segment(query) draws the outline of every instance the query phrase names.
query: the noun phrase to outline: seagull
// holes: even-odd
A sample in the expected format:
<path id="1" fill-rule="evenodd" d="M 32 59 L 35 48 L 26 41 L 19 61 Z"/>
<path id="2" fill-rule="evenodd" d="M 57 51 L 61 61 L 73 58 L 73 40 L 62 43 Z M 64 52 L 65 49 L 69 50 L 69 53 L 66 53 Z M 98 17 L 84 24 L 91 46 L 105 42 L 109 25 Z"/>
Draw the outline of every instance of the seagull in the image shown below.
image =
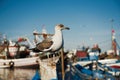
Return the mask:
<path id="1" fill-rule="evenodd" d="M 67 30 L 71 29 L 69 27 L 65 27 L 63 24 L 59 24 L 55 26 L 55 34 L 50 38 L 45 39 L 41 42 L 36 45 L 36 49 L 42 52 L 47 52 L 51 51 L 54 52 L 59 50 L 63 47 L 64 41 L 62 31 L 62 30 L 66 29 Z"/>

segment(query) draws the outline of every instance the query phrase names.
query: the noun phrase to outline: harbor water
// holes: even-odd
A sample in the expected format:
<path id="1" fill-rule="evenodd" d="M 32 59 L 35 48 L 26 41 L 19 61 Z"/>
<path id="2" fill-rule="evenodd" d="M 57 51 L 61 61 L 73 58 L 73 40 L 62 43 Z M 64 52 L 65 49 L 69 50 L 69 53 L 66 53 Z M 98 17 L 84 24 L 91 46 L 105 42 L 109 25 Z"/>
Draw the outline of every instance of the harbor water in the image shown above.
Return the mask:
<path id="1" fill-rule="evenodd" d="M 21 69 L 21 68 L 15 68 L 15 69 L 0 69 L 0 80 L 36 80 L 34 77 L 35 77 L 36 74 L 36 72 L 39 72 L 39 69 Z M 84 78 L 83 79 L 81 79 L 82 77 L 78 76 L 78 74 L 73 74 L 74 76 L 71 75 L 70 77 L 69 74 L 67 74 L 69 77 L 67 78 L 67 80 L 84 80 Z M 112 80 L 120 80 L 120 76 L 113 79 Z M 105 80 L 104 78 L 103 80 Z M 38 76 L 37 77 L 38 77 Z M 111 76 L 112 77 L 112 76 Z M 34 79 L 33 78 L 34 78 Z M 38 80 L 38 79 L 37 80 Z M 65 80 L 66 80 L 66 79 Z M 111 79 L 110 80 L 111 80 Z"/>
<path id="2" fill-rule="evenodd" d="M 0 80 L 32 80 L 32 78 L 33 78 L 35 74 L 38 69 L 20 69 L 16 68 L 18 69 L 0 69 Z"/>

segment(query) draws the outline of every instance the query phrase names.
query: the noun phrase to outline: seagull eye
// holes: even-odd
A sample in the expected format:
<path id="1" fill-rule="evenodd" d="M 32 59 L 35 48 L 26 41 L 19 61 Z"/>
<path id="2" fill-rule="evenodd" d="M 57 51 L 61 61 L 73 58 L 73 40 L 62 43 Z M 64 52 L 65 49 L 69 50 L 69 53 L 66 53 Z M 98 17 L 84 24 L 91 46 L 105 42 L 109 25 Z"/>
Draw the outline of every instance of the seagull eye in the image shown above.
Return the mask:
<path id="1" fill-rule="evenodd" d="M 62 29 L 64 26 L 63 24 L 59 24 L 59 25 Z"/>

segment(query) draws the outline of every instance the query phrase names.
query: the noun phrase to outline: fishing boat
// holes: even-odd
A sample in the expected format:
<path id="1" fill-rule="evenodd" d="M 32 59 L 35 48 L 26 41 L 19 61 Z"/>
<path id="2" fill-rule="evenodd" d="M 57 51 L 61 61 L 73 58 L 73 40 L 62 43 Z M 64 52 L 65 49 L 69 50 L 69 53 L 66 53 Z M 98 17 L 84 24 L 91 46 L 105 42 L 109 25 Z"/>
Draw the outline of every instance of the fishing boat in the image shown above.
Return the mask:
<path id="1" fill-rule="evenodd" d="M 107 64 L 105 65 L 109 66 L 113 68 L 120 69 L 120 62 L 115 61 L 117 62 L 111 64 Z"/>
<path id="2" fill-rule="evenodd" d="M 109 80 L 113 80 L 117 79 L 113 76 L 112 75 L 112 74 L 108 72 L 110 71 L 105 71 L 103 67 L 99 67 L 101 66 L 95 64 L 94 62 L 92 65 L 90 64 L 86 66 L 83 66 L 79 64 L 74 65 L 73 64 L 71 68 L 73 69 L 71 69 L 72 75 L 70 75 L 74 77 L 72 80 L 80 79 L 78 80 L 82 79 L 81 80 L 87 79 L 86 80 L 90 79 L 88 80 L 106 80 L 111 79 Z M 118 77 L 120 75 L 119 73 Z"/>
<path id="3" fill-rule="evenodd" d="M 5 50 L 2 52 L 6 55 L 1 55 L 0 62 L 0 68 L 19 68 L 17 67 L 22 68 L 39 68 L 39 66 L 38 62 L 39 56 L 31 56 L 27 53 L 31 53 L 27 51 L 28 52 L 24 51 L 20 51 L 18 56 L 16 50 L 17 52 L 16 48 L 18 47 L 13 46 L 9 46 L 9 53 L 12 53 L 9 55 L 7 55 L 8 53 L 7 54 Z"/>
<path id="4" fill-rule="evenodd" d="M 29 50 L 26 46 L 19 45 L 18 43 L 20 39 L 16 42 L 14 42 L 10 40 L 8 41 L 7 39 L 3 39 L 5 40 L 1 43 L 0 48 L 0 68 L 39 68 L 39 63 L 38 62 L 39 56 L 35 55 L 36 56 L 31 56 L 30 53 L 34 53 L 33 52 Z M 22 40 L 23 42 L 23 39 Z"/>
<path id="5" fill-rule="evenodd" d="M 38 61 L 39 57 L 28 57 L 30 58 L 26 58 L 14 59 L 0 59 L 0 68 L 39 68 L 39 64 Z"/>
<path id="6" fill-rule="evenodd" d="M 105 60 L 91 61 L 87 62 L 89 61 L 81 61 L 73 64 L 73 65 L 77 65 L 78 64 L 82 66 L 85 66 L 93 63 L 94 62 L 98 63 L 96 64 L 100 66 L 98 67 L 101 67 L 103 71 L 104 70 L 106 69 L 106 71 L 111 73 L 113 76 L 117 76 L 120 75 L 120 70 L 117 68 L 112 67 L 112 65 L 116 64 L 116 60 L 112 59 L 108 59 L 110 60 Z M 111 63 L 111 61 L 112 61 L 112 62 Z M 118 64 L 119 66 L 119 63 Z M 117 74 L 116 75 L 116 73 L 117 73 Z"/>
<path id="7" fill-rule="evenodd" d="M 119 68 L 120 70 L 120 54 L 119 50 L 120 48 L 115 38 L 115 33 L 114 32 L 116 31 L 112 30 L 112 49 L 105 52 L 101 52 L 100 48 L 99 48 L 98 44 L 96 44 L 92 47 L 94 48 L 85 48 L 84 45 L 82 50 L 76 50 L 74 54 L 75 54 L 78 64 L 80 61 L 80 64 L 84 64 L 82 65 L 89 63 L 90 63 L 94 60 L 99 60 L 97 61 L 103 64 L 107 64 L 106 65 L 111 67 L 114 68 Z"/>
<path id="8" fill-rule="evenodd" d="M 106 66 L 112 67 L 112 68 L 117 68 L 120 69 L 120 60 L 119 57 L 118 58 L 113 55 L 112 53 L 111 55 L 106 55 L 106 54 L 104 54 L 104 58 L 102 56 L 103 56 L 103 55 L 98 55 L 99 53 L 98 52 L 90 52 L 90 53 L 88 53 L 86 51 L 77 51 L 76 55 L 77 57 L 75 57 L 73 61 L 74 61 L 74 64 L 81 64 L 81 65 L 85 65 L 93 62 L 92 61 L 97 61 L 103 64 L 105 64 Z M 89 56 L 88 54 L 90 54 Z M 101 57 L 102 57 L 102 58 Z"/>

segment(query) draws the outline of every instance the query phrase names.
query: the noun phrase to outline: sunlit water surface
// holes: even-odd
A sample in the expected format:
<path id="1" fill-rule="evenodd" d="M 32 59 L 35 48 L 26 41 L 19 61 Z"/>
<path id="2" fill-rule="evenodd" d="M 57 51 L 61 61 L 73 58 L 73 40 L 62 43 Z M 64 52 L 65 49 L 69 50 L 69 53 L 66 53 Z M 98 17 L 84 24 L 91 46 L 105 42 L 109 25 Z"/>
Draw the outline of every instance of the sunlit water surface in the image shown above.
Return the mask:
<path id="1" fill-rule="evenodd" d="M 32 80 L 33 77 L 38 69 L 0 69 L 0 80 Z"/>

